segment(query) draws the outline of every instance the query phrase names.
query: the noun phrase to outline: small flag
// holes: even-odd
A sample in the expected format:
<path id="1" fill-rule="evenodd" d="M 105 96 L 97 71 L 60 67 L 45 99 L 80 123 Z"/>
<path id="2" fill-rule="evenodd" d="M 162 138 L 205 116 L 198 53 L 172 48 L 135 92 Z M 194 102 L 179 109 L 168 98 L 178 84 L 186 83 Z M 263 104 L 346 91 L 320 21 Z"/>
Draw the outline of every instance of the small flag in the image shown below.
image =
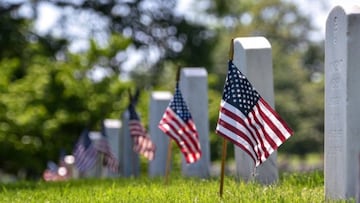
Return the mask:
<path id="1" fill-rule="evenodd" d="M 228 71 L 225 83 L 223 95 L 220 108 L 219 117 L 216 129 L 216 133 L 228 139 L 246 152 L 254 161 L 257 167 L 263 162 L 284 142 L 293 134 L 293 132 L 284 121 L 258 93 L 253 87 L 247 79 L 233 63 L 230 59 L 228 63 Z"/>
<path id="2" fill-rule="evenodd" d="M 130 116 L 129 120 L 129 124 L 130 134 L 133 138 L 134 142 L 133 150 L 138 153 L 143 155 L 143 156 L 149 160 L 153 160 L 155 155 L 156 148 L 154 143 L 151 140 L 145 129 L 141 123 L 135 108 L 134 104 L 131 103 L 128 108 Z"/>
<path id="3" fill-rule="evenodd" d="M 55 181 L 59 180 L 58 169 L 58 165 L 51 161 L 47 163 L 47 169 L 44 170 L 43 175 L 43 179 L 46 181 Z"/>
<path id="4" fill-rule="evenodd" d="M 96 158 L 97 152 L 92 143 L 89 136 L 89 132 L 86 128 L 81 134 L 80 137 L 77 142 L 73 151 L 73 154 L 75 158 L 75 164 L 79 171 L 83 172 L 93 167 L 96 161 Z"/>
<path id="5" fill-rule="evenodd" d="M 110 169 L 110 170 L 114 172 L 118 172 L 119 164 L 117 159 L 113 153 L 112 153 L 110 145 L 109 145 L 105 131 L 104 122 L 102 122 L 102 126 L 101 139 L 96 142 L 94 146 L 95 148 L 98 152 L 103 154 L 104 156 L 103 164 Z"/>
<path id="6" fill-rule="evenodd" d="M 198 134 L 197 130 L 187 106 L 183 98 L 179 88 L 177 82 L 174 96 L 166 110 L 161 120 L 160 119 L 159 127 L 162 131 L 173 139 L 174 139 L 184 156 L 187 163 L 191 163 L 195 162 L 201 158 L 201 151 Z"/>

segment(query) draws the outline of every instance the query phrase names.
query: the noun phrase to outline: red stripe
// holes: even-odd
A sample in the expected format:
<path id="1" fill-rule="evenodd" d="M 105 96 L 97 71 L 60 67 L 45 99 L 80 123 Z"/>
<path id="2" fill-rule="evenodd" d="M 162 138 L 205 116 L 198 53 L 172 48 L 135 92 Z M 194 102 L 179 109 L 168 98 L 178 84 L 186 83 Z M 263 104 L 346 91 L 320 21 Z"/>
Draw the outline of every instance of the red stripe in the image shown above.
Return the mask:
<path id="1" fill-rule="evenodd" d="M 196 130 L 194 133 L 193 123 L 188 123 L 182 124 L 181 121 L 175 113 L 168 107 L 166 110 L 162 119 L 160 122 L 159 127 L 163 132 L 175 140 L 175 141 L 184 155 L 187 162 L 191 162 L 191 158 L 192 156 L 195 161 L 200 158 L 195 155 L 200 154 L 201 157 L 201 153 L 198 142 L 199 141 L 196 140 L 197 136 Z M 167 124 L 170 128 L 171 129 L 167 129 L 162 125 L 164 125 Z M 188 134 L 190 133 L 184 129 L 189 128 L 192 134 Z M 178 127 L 174 126 L 171 122 L 173 122 L 177 125 L 180 127 Z M 181 130 L 185 133 L 178 133 L 180 129 Z M 178 136 L 178 140 L 174 135 L 172 134 L 176 134 Z M 193 146 L 192 148 L 190 144 L 190 143 L 187 142 L 191 142 Z M 184 145 L 181 145 L 180 141 L 184 143 Z M 184 138 L 188 138 L 189 141 L 188 141 Z M 194 146 L 195 149 L 193 149 Z"/>
<path id="2" fill-rule="evenodd" d="M 287 124 L 273 108 L 262 98 L 260 98 L 260 102 L 265 106 L 267 110 L 271 112 L 272 115 L 276 117 L 276 119 L 280 122 L 290 135 L 294 134 L 293 133 L 293 131 Z M 285 139 L 284 142 L 286 139 L 285 137 Z"/>
<path id="3" fill-rule="evenodd" d="M 230 117 L 234 120 L 238 121 L 240 123 L 245 127 L 248 132 L 248 133 L 245 134 L 249 137 L 251 136 L 254 141 L 256 144 L 257 145 L 252 145 L 252 150 L 256 155 L 256 159 L 259 160 L 261 159 L 262 153 L 259 148 L 257 151 L 255 148 L 255 146 L 261 147 L 261 144 L 258 142 L 262 142 L 262 140 L 260 136 L 255 133 L 257 133 L 256 128 L 254 131 L 253 127 L 254 128 L 249 121 L 250 120 L 246 120 L 249 122 L 247 124 L 244 119 L 240 116 L 237 115 L 233 112 L 227 109 L 226 110 L 226 105 L 224 105 L 221 110 L 222 111 L 224 110 L 226 115 L 227 115 Z M 228 104 L 227 105 L 231 106 L 233 105 Z M 251 153 L 250 155 L 252 156 Z M 265 149 L 264 151 L 266 151 Z"/>
<path id="4" fill-rule="evenodd" d="M 133 150 L 138 153 L 143 155 L 143 156 L 149 160 L 153 160 L 155 152 L 155 146 L 152 142 L 147 133 L 145 129 L 140 122 L 141 121 L 135 120 L 130 120 L 129 123 L 130 133 L 134 140 L 134 143 Z"/>
<path id="5" fill-rule="evenodd" d="M 176 133 L 178 132 L 178 129 L 169 122 L 173 121 L 178 125 L 180 125 L 180 130 L 181 128 L 181 126 L 179 122 L 173 117 L 170 118 L 170 114 L 169 117 L 164 117 L 164 123 L 168 124 L 168 125 L 171 129 L 171 131 L 169 131 L 164 128 L 162 128 L 166 134 L 173 138 L 179 147 L 183 154 L 184 154 L 187 161 L 188 162 L 190 161 L 190 157 L 188 156 L 191 156 L 195 159 L 193 160 L 197 160 L 196 155 L 196 153 L 199 153 L 198 150 L 192 148 L 186 139 L 185 139 L 183 134 Z M 172 135 L 172 133 L 177 134 L 180 140 L 176 139 L 176 137 Z M 183 142 L 185 146 L 181 145 L 181 142 Z M 173 119 L 175 120 L 172 120 Z"/>
<path id="6" fill-rule="evenodd" d="M 269 135 L 266 131 L 264 127 L 265 127 L 263 122 L 262 124 L 262 120 L 267 120 L 267 117 L 262 117 L 258 118 L 256 115 L 256 113 L 252 111 L 253 112 L 251 112 L 253 116 L 255 121 L 260 127 L 259 132 L 261 129 L 262 134 L 264 135 L 264 138 L 263 138 L 259 138 L 262 140 L 263 143 L 263 139 L 265 138 L 265 139 L 270 145 L 274 150 L 277 149 L 277 145 Z M 270 155 L 268 149 L 264 146 L 263 146 L 265 151 L 266 151 L 265 157 L 267 158 Z M 257 103 L 257 107 L 260 111 L 260 109 Z M 260 114 L 259 110 L 258 113 Z"/>
<path id="7" fill-rule="evenodd" d="M 276 150 L 281 143 L 285 142 L 288 136 L 283 134 L 284 130 L 291 134 L 293 132 L 273 109 L 261 98 L 256 105 L 248 115 L 244 118 L 229 109 L 225 108 L 228 106 L 234 107 L 232 105 L 227 103 L 223 103 L 220 109 L 221 114 L 219 115 L 218 125 L 230 131 L 236 135 L 240 136 L 248 145 L 244 145 L 241 143 L 233 139 L 230 135 L 228 136 L 219 130 L 216 130 L 216 133 L 228 139 L 238 146 L 242 148 L 245 152 L 249 154 L 252 159 L 254 159 L 255 163 L 258 161 L 257 165 L 261 163 L 268 158 L 273 150 Z M 234 125 L 225 121 L 220 115 L 225 115 L 236 122 L 243 126 L 248 132 L 243 131 L 234 124 Z M 247 146 L 252 149 L 252 150 L 257 157 L 254 157 L 252 153 L 247 148 Z M 265 128 L 269 127 L 273 132 L 267 132 Z M 265 141 L 271 146 L 267 147 L 266 148 Z M 262 108 L 260 108 L 260 104 L 263 104 Z M 278 139 L 277 142 L 273 139 Z M 259 147 L 256 151 L 256 146 Z M 276 144 L 279 142 L 281 142 L 280 144 Z M 268 112 L 264 112 L 267 110 Z"/>
<path id="8" fill-rule="evenodd" d="M 254 146 L 250 140 L 249 141 L 248 134 L 243 133 L 243 132 L 232 125 L 221 119 L 219 119 L 218 123 L 223 127 L 237 135 L 246 141 L 246 142 L 250 147 L 256 156 L 258 156 L 258 152 L 257 154 L 254 149 L 255 149 Z M 243 144 L 237 142 L 238 144 L 236 145 L 240 145 L 244 147 Z M 253 157 L 253 155 L 246 150 L 249 154 L 249 155 Z M 228 138 L 236 142 L 235 140 L 230 137 Z M 256 158 L 259 159 L 259 157 Z M 255 157 L 254 158 L 255 160 Z"/>
<path id="9" fill-rule="evenodd" d="M 277 126 L 273 123 L 271 119 L 269 119 L 265 113 L 264 115 L 264 112 L 259 109 L 259 113 L 266 123 L 272 130 L 274 133 L 274 135 L 270 136 L 267 137 L 267 140 L 273 140 L 272 136 L 276 136 L 280 139 L 281 143 L 285 142 L 286 140 L 286 139 L 283 134 L 282 134 L 280 130 L 279 132 L 278 126 Z M 274 143 L 275 145 L 276 146 L 272 146 L 274 150 L 276 150 L 278 146 L 278 145 Z"/>
<path id="10" fill-rule="evenodd" d="M 164 122 L 170 125 L 171 121 L 175 122 L 179 127 L 173 126 L 174 131 L 179 137 L 180 135 L 180 139 L 185 140 L 185 137 L 187 137 L 195 148 L 196 151 L 200 151 L 199 143 L 197 138 L 197 136 L 198 138 L 196 129 L 194 129 L 194 125 L 192 122 L 184 123 L 180 122 L 182 121 L 169 107 L 169 111 L 166 112 L 166 118 L 168 122 Z M 185 135 L 177 133 L 180 129 Z M 190 129 L 190 132 L 187 131 L 186 128 Z"/>
<path id="11" fill-rule="evenodd" d="M 235 140 L 234 140 L 230 137 L 229 137 L 225 134 L 220 131 L 216 130 L 216 133 L 220 135 L 229 140 L 236 145 L 246 152 L 251 158 L 256 164 L 256 160 L 258 160 L 254 157 L 253 157 L 251 152 L 250 151 L 249 152 L 247 148 L 240 143 Z M 222 125 L 220 122 L 219 125 Z"/>
<path id="12" fill-rule="evenodd" d="M 259 154 L 258 159 L 259 160 L 261 160 L 261 157 L 264 155 L 266 157 L 268 153 L 265 146 L 263 139 L 259 131 L 259 126 L 256 120 L 255 121 L 256 117 L 251 113 L 253 112 L 249 112 L 249 114 L 246 118 L 249 124 L 248 125 L 250 126 L 247 126 L 253 130 L 251 131 L 249 131 L 253 134 L 252 136 L 256 137 L 257 142 L 257 146 L 261 148 L 263 152 L 264 153 Z M 253 120 L 249 118 L 250 113 L 252 115 L 253 119 Z"/>

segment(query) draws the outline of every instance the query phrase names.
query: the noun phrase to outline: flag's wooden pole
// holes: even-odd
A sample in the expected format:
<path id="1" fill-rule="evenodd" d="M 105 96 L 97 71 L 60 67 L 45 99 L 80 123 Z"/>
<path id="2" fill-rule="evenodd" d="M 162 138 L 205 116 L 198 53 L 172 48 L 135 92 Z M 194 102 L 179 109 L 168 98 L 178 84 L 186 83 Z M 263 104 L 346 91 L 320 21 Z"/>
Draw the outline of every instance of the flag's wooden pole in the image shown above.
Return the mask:
<path id="1" fill-rule="evenodd" d="M 168 183 L 168 179 L 170 168 L 171 159 L 172 145 L 171 139 L 170 137 L 168 145 L 167 158 L 166 166 L 165 177 L 165 184 L 167 184 Z"/>
<path id="2" fill-rule="evenodd" d="M 234 39 L 231 39 L 230 47 L 229 54 L 229 60 L 233 60 L 234 50 Z"/>
<path id="3" fill-rule="evenodd" d="M 136 178 L 137 174 L 137 172 L 135 168 L 136 168 L 136 156 L 134 152 L 131 153 L 132 161 L 132 173 Z M 128 88 L 129 102 L 129 106 L 132 105 L 136 105 L 132 102 L 134 102 L 134 98 L 131 92 L 131 90 L 132 89 Z M 131 143 L 133 147 L 134 145 L 134 140 L 132 136 L 130 134 L 131 138 Z M 129 117 L 128 122 L 130 121 L 130 112 L 128 108 Z"/>
<path id="4" fill-rule="evenodd" d="M 221 198 L 223 194 L 223 187 L 224 177 L 225 163 L 227 148 L 227 140 L 224 138 L 223 137 L 222 154 L 221 171 L 220 178 L 220 183 L 219 194 Z M 233 38 L 231 41 L 229 53 L 229 60 L 233 60 L 234 48 L 234 43 Z"/>
<path id="5" fill-rule="evenodd" d="M 227 140 L 224 138 L 223 138 L 222 153 L 221 171 L 220 187 L 219 192 L 221 198 L 223 194 L 223 187 L 224 177 L 225 163 L 227 148 Z"/>
<path id="6" fill-rule="evenodd" d="M 165 176 L 165 184 L 169 183 L 168 182 L 168 178 L 170 169 L 171 158 L 172 146 L 172 140 L 173 139 L 169 138 L 169 142 L 168 146 L 167 157 L 166 167 Z M 179 66 L 178 66 L 176 78 L 176 85 L 178 84 L 180 77 L 180 71 L 181 67 Z"/>

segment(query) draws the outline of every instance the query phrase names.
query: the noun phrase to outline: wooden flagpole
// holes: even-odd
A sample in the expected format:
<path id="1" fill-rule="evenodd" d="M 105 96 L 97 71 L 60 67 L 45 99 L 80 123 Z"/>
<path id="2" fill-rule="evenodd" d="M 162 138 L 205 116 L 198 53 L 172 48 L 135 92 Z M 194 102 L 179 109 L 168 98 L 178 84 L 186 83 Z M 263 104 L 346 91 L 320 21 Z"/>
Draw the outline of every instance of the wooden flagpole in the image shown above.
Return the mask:
<path id="1" fill-rule="evenodd" d="M 168 184 L 168 180 L 170 168 L 171 159 L 172 145 L 171 138 L 169 137 L 168 149 L 167 154 L 166 170 L 165 173 L 165 184 Z"/>
<path id="2" fill-rule="evenodd" d="M 165 174 L 165 184 L 169 183 L 168 182 L 168 178 L 170 169 L 171 158 L 172 148 L 172 140 L 169 136 L 169 141 L 167 155 L 166 169 Z M 178 66 L 176 78 L 176 85 L 178 84 L 180 77 L 180 71 L 181 67 L 179 66 Z"/>
<path id="3" fill-rule="evenodd" d="M 136 171 L 136 162 L 135 160 L 136 156 L 133 150 L 131 154 L 132 160 L 132 173 L 135 177 L 137 176 Z M 130 101 L 129 105 L 135 105 L 133 104 L 132 103 L 134 98 L 133 97 L 132 92 L 131 94 L 131 90 L 129 87 L 128 91 L 129 99 L 129 103 Z M 131 135 L 130 133 L 131 142 L 132 140 L 131 144 L 132 142 L 132 148 L 134 145 L 134 140 L 132 136 Z M 128 108 L 128 111 L 129 115 L 128 122 L 130 121 L 130 112 Z"/>
<path id="4" fill-rule="evenodd" d="M 221 171 L 220 178 L 220 183 L 219 194 L 221 198 L 223 194 L 223 187 L 224 177 L 225 163 L 227 148 L 227 140 L 224 138 L 223 137 L 222 154 Z M 234 41 L 232 38 L 231 41 L 229 53 L 229 60 L 233 60 L 234 48 Z"/>
<path id="5" fill-rule="evenodd" d="M 227 148 L 227 140 L 224 138 L 223 137 L 222 153 L 221 171 L 220 183 L 220 187 L 219 192 L 221 198 L 223 194 L 223 187 L 224 177 L 225 163 Z"/>

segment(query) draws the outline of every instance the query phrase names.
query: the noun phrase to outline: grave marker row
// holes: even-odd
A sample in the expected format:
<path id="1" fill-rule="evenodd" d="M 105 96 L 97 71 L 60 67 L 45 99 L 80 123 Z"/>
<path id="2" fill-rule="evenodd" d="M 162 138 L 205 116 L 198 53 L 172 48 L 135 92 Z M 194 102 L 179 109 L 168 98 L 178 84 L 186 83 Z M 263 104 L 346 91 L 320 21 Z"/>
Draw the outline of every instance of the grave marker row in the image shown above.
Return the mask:
<path id="1" fill-rule="evenodd" d="M 325 60 L 325 148 L 324 154 L 325 160 L 324 164 L 325 194 L 326 199 L 338 199 L 359 198 L 360 194 L 360 170 L 359 166 L 360 144 L 360 96 L 359 92 L 360 82 L 360 7 L 344 8 L 337 6 L 329 13 L 326 23 Z M 184 176 L 194 176 L 205 178 L 210 177 L 210 158 L 207 85 L 207 71 L 203 68 L 185 68 L 181 71 L 180 86 L 184 98 L 190 110 L 199 133 L 200 143 L 203 152 L 201 160 L 188 166 L 182 158 L 182 171 Z M 247 38 L 235 38 L 234 43 L 234 63 L 247 77 L 257 90 L 272 107 L 274 107 L 274 97 L 272 67 L 271 44 L 263 37 L 251 37 Z M 122 117 L 122 123 L 117 120 L 107 120 L 105 124 L 106 132 L 113 151 L 116 155 L 120 163 L 120 175 L 126 177 L 139 175 L 139 156 L 132 150 L 133 142 L 129 134 L 128 122 L 130 117 L 126 111 Z M 150 101 L 149 134 L 157 147 L 154 160 L 149 162 L 149 176 L 164 176 L 166 172 L 167 150 L 169 139 L 157 126 L 172 97 L 171 92 L 152 92 Z M 253 174 L 254 163 L 245 152 L 235 147 L 236 173 L 240 178 L 246 181 L 254 179 L 265 184 L 270 184 L 278 181 L 277 156 L 276 151 L 267 160 L 257 168 L 256 175 Z M 88 173 L 95 176 L 102 176 L 103 170 L 96 167 Z"/>

